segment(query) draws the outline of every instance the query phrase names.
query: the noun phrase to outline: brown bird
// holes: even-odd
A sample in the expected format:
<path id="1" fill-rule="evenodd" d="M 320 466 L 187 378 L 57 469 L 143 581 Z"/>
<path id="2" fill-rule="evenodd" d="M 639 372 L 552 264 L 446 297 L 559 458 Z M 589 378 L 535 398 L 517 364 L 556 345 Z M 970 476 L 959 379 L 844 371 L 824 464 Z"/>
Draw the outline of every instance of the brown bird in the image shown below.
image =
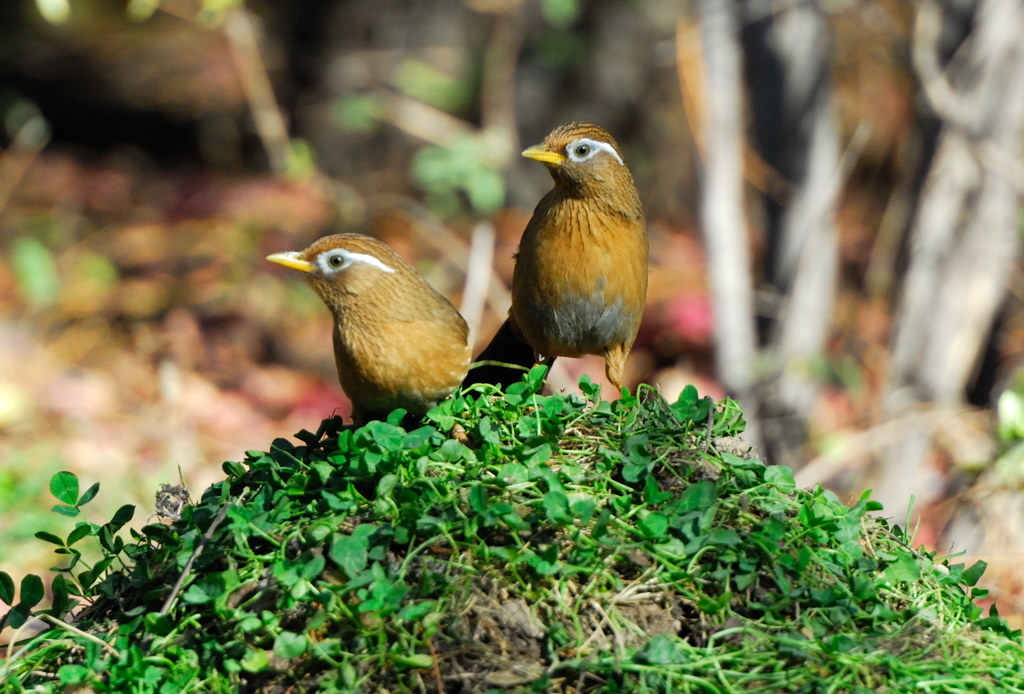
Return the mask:
<path id="1" fill-rule="evenodd" d="M 552 130 L 543 143 L 527 148 L 521 155 L 546 164 L 555 185 L 538 203 L 521 239 L 512 278 L 512 302 L 509 317 L 477 360 L 510 363 L 528 367 L 539 360 L 550 363 L 557 356 L 576 357 L 592 353 L 604 357 L 607 379 L 620 390 L 625 360 L 636 338 L 645 304 L 648 279 L 648 243 L 645 220 L 636 187 L 615 140 L 603 129 L 593 124 L 571 123 Z M 507 385 L 521 379 L 521 370 L 485 365 L 473 369 L 465 382 Z"/>
<path id="2" fill-rule="evenodd" d="M 449 301 L 432 288 L 426 280 L 384 243 L 365 235 L 348 233 L 324 236 L 302 251 L 274 253 L 266 260 L 301 271 L 334 316 L 334 350 L 340 385 L 353 404 L 353 418 L 358 425 L 384 416 L 401 406 L 412 415 L 420 415 L 459 386 L 468 369 L 471 356 L 467 323 Z"/>

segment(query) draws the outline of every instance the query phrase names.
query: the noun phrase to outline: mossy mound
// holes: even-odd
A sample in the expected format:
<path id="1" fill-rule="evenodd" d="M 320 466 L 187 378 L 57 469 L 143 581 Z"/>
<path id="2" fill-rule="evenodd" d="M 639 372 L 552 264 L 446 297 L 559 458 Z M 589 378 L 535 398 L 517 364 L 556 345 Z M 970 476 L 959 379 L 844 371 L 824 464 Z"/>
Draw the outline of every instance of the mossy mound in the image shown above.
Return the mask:
<path id="1" fill-rule="evenodd" d="M 788 468 L 768 467 L 732 450 L 743 419 L 732 401 L 715 405 L 689 388 L 671 405 L 650 388 L 612 403 L 597 400 L 598 388 L 583 380 L 587 396 L 539 395 L 544 370 L 537 370 L 503 394 L 491 390 L 455 395 L 410 431 L 400 426 L 402 413 L 355 430 L 333 419 L 310 431 L 224 466 L 227 478 L 178 510 L 173 502 L 181 490 L 165 489 L 159 508 L 179 518 L 147 526 L 127 544 L 116 535 L 128 512 L 102 527 L 81 522 L 66 539 L 44 536 L 77 562 L 77 543 L 91 537 L 103 550 L 99 564 L 58 574 L 52 609 L 37 612 L 62 617 L 84 595 L 72 630 L 57 622 L 0 665 L 4 691 L 177 692 L 291 691 L 836 692 L 1024 692 L 1024 647 L 997 616 L 982 617 L 974 586 L 984 566 L 963 567 L 909 547 L 902 532 L 868 513 L 878 507 L 865 497 L 848 507 L 827 491 L 797 491 Z M 28 580 L 7 619 L 16 627 L 33 613 L 41 584 Z M 66 476 L 55 491 L 70 515 L 87 499 Z M 0 599 L 14 604 L 14 584 L 3 574 Z"/>

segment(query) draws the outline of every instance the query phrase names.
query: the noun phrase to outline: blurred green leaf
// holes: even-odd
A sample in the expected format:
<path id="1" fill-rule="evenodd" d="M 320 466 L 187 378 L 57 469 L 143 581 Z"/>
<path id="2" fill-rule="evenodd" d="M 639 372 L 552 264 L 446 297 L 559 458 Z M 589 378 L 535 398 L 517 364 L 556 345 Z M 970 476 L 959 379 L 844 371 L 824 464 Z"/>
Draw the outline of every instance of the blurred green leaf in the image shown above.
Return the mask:
<path id="1" fill-rule="evenodd" d="M 318 577 L 325 567 L 326 563 L 326 559 L 322 554 L 318 554 L 307 558 L 301 562 L 298 568 L 298 575 L 307 580 L 312 580 Z"/>
<path id="2" fill-rule="evenodd" d="M 371 132 L 378 127 L 384 114 L 384 107 L 378 96 L 357 94 L 339 98 L 334 103 L 333 113 L 334 119 L 343 129 L 353 132 Z"/>
<path id="3" fill-rule="evenodd" d="M 709 411 L 714 403 L 709 399 L 700 397 L 695 386 L 688 385 L 681 391 L 677 401 L 669 406 L 681 423 L 701 426 L 706 425 Z"/>
<path id="4" fill-rule="evenodd" d="M 1000 395 L 997 402 L 998 428 L 999 438 L 1005 443 L 1013 443 L 1024 438 L 1024 393 L 1016 382 L 1013 387 L 1006 390 Z"/>
<path id="5" fill-rule="evenodd" d="M 227 592 L 228 586 L 237 584 L 237 580 L 229 571 L 208 574 L 201 576 L 182 594 L 182 598 L 186 603 L 195 605 L 211 603 L 224 596 Z"/>
<path id="6" fill-rule="evenodd" d="M 45 591 L 42 580 L 38 575 L 32 574 L 28 574 L 21 580 L 20 591 L 20 602 L 30 607 L 39 603 L 45 597 Z"/>
<path id="7" fill-rule="evenodd" d="M 57 574 L 52 581 L 51 588 L 53 599 L 51 610 L 52 614 L 59 616 L 71 609 L 73 601 L 71 599 L 67 580 L 63 574 Z"/>
<path id="8" fill-rule="evenodd" d="M 466 80 L 451 76 L 426 63 L 416 60 L 404 60 L 396 69 L 393 76 L 394 85 L 403 93 L 447 112 L 458 112 L 469 104 L 473 95 L 472 85 Z"/>
<path id="9" fill-rule="evenodd" d="M 796 485 L 792 468 L 782 465 L 766 467 L 765 474 L 765 479 L 766 483 L 773 484 L 782 494 L 793 494 L 796 490 Z"/>
<path id="10" fill-rule="evenodd" d="M 11 608 L 3 618 L 0 618 L 0 626 L 5 626 L 14 629 L 18 629 L 28 620 L 31 615 L 31 608 L 22 602 L 20 602 Z M 6 624 L 2 621 L 6 619 Z"/>
<path id="11" fill-rule="evenodd" d="M 589 400 L 600 400 L 600 396 L 602 391 L 602 386 L 598 383 L 594 383 L 590 378 L 588 374 L 584 373 L 579 377 L 578 384 L 580 389 L 584 396 Z"/>
<path id="12" fill-rule="evenodd" d="M 963 572 L 962 577 L 962 581 L 965 585 L 974 586 L 983 575 L 988 566 L 987 562 L 980 560 L 978 560 Z"/>
<path id="13" fill-rule="evenodd" d="M 286 176 L 294 180 L 308 180 L 316 171 L 316 159 L 314 150 L 305 139 L 293 138 L 290 142 L 286 164 Z"/>
<path id="14" fill-rule="evenodd" d="M 49 543 L 57 545 L 59 547 L 64 547 L 65 545 L 64 540 L 51 532 L 43 531 L 37 531 L 34 535 L 36 538 Z"/>
<path id="15" fill-rule="evenodd" d="M 242 6 L 243 0 L 202 0 L 200 9 L 197 15 L 197 19 L 200 25 L 208 29 L 214 29 L 220 25 L 228 11 L 238 6 Z"/>
<path id="16" fill-rule="evenodd" d="M 920 566 L 915 558 L 909 554 L 903 554 L 896 557 L 883 572 L 885 577 L 891 584 L 908 583 L 917 580 L 920 575 Z"/>
<path id="17" fill-rule="evenodd" d="M 281 658 L 288 660 L 301 657 L 305 653 L 309 646 L 309 641 L 305 634 L 301 634 L 285 631 L 283 631 L 276 637 L 273 648 L 274 653 Z"/>
<path id="18" fill-rule="evenodd" d="M 455 139 L 450 145 L 425 147 L 412 158 L 411 171 L 413 178 L 431 194 L 431 201 L 439 213 L 449 215 L 457 213 L 460 207 L 458 193 L 464 194 L 468 200 L 472 209 L 479 214 L 490 214 L 499 210 L 504 203 L 505 185 L 502 174 L 493 167 L 492 162 L 501 162 L 505 153 L 491 149 L 501 147 L 484 136 L 464 135 Z"/>
<path id="19" fill-rule="evenodd" d="M 125 504 L 118 509 L 110 522 L 110 525 L 119 528 L 131 521 L 134 515 L 135 506 L 131 504 Z"/>
<path id="20" fill-rule="evenodd" d="M 542 15 L 549 24 L 559 29 L 566 29 L 576 22 L 580 13 L 580 4 L 579 0 L 541 0 L 540 7 Z"/>
<path id="21" fill-rule="evenodd" d="M 434 664 L 434 660 L 432 656 L 428 654 L 415 654 L 407 656 L 396 656 L 394 660 L 396 665 L 401 668 L 420 669 L 426 669 L 431 668 Z"/>
<path id="22" fill-rule="evenodd" d="M 499 173 L 490 168 L 482 167 L 469 185 L 465 187 L 472 206 L 476 211 L 483 213 L 492 213 L 498 211 L 503 204 L 505 195 L 504 180 Z"/>
<path id="23" fill-rule="evenodd" d="M 543 495 L 543 505 L 547 518 L 559 524 L 569 524 L 573 521 L 573 517 L 569 512 L 569 505 L 568 498 L 564 492 L 560 490 L 550 490 Z"/>
<path id="24" fill-rule="evenodd" d="M 268 669 L 270 664 L 268 652 L 261 648 L 249 648 L 243 657 L 240 662 L 242 669 L 251 673 L 257 673 Z"/>
<path id="25" fill-rule="evenodd" d="M 54 497 L 65 504 L 73 506 L 77 503 L 79 496 L 79 482 L 77 476 L 73 473 L 66 471 L 62 471 L 53 475 L 50 482 L 50 490 Z"/>
<path id="26" fill-rule="evenodd" d="M 598 508 L 598 504 L 596 500 L 590 497 L 585 497 L 572 500 L 569 507 L 570 511 L 579 522 L 585 523 L 589 523 L 594 514 Z"/>
<path id="27" fill-rule="evenodd" d="M 77 525 L 75 529 L 70 532 L 67 538 L 66 545 L 70 546 L 87 537 L 94 534 L 92 526 L 88 523 L 82 522 Z"/>
<path id="28" fill-rule="evenodd" d="M 85 491 L 77 501 L 77 505 L 80 506 L 87 504 L 96 496 L 100 488 L 100 483 L 96 482 Z"/>
<path id="29" fill-rule="evenodd" d="M 14 598 L 14 582 L 10 575 L 5 572 L 0 572 L 0 601 L 13 606 Z"/>
<path id="30" fill-rule="evenodd" d="M 329 553 L 330 558 L 351 578 L 355 578 L 367 567 L 369 538 L 377 528 L 370 524 L 361 524 L 354 529 L 350 535 L 338 535 L 332 544 Z"/>
<path id="31" fill-rule="evenodd" d="M 556 27 L 542 36 L 537 46 L 538 55 L 555 70 L 564 70 L 584 64 L 588 60 L 589 52 L 586 38 L 583 32 L 567 31 L 561 30 Z"/>
<path id="32" fill-rule="evenodd" d="M 652 665 L 669 665 L 684 662 L 688 660 L 670 636 L 663 634 L 657 634 L 645 646 L 636 652 L 633 659 L 637 662 Z"/>
<path id="33" fill-rule="evenodd" d="M 33 307 L 40 308 L 52 305 L 56 301 L 59 291 L 59 280 L 57 268 L 52 253 L 41 241 L 28 237 L 19 237 L 14 240 L 12 247 L 12 264 L 19 291 L 27 303 Z"/>
<path id="34" fill-rule="evenodd" d="M 653 539 L 659 539 L 665 535 L 669 524 L 668 517 L 661 513 L 655 512 L 651 512 L 640 520 L 639 527 L 645 537 Z"/>
<path id="35" fill-rule="evenodd" d="M 1007 485 L 1012 488 L 1018 486 L 1024 479 L 1024 442 L 1019 441 L 1013 445 L 996 460 L 996 469 L 1003 484 Z"/>
<path id="36" fill-rule="evenodd" d="M 80 287 L 80 290 L 98 294 L 103 294 L 115 289 L 119 279 L 119 275 L 116 265 L 106 256 L 96 253 L 85 253 L 77 258 L 72 269 L 77 280 L 76 287 Z"/>

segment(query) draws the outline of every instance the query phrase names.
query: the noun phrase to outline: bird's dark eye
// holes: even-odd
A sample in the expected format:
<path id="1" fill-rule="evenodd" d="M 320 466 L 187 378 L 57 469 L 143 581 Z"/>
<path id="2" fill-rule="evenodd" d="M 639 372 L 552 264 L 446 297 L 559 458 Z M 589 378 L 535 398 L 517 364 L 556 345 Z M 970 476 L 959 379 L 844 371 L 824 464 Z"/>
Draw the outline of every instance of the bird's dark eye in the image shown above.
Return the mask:
<path id="1" fill-rule="evenodd" d="M 585 157 L 589 154 L 591 150 L 590 145 L 586 144 L 578 144 L 574 149 L 574 153 L 577 157 L 581 158 Z"/>
<path id="2" fill-rule="evenodd" d="M 328 257 L 328 262 L 330 266 L 336 268 L 341 266 L 344 262 L 344 258 L 341 254 L 336 254 Z"/>

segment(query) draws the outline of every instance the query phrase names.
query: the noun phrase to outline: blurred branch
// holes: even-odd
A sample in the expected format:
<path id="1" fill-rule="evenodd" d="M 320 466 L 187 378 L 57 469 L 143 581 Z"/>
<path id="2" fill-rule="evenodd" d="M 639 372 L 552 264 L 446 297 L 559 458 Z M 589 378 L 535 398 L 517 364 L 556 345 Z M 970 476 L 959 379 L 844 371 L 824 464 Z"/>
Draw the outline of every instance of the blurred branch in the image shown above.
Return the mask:
<path id="1" fill-rule="evenodd" d="M 915 21 L 912 48 L 913 64 L 919 75 L 922 87 L 932 107 L 943 119 L 947 126 L 962 129 L 979 149 L 976 154 L 986 165 L 1012 181 L 1017 190 L 1024 192 L 1024 166 L 1018 157 L 1001 148 L 988 139 L 987 127 L 975 90 L 965 94 L 958 93 L 939 63 L 939 43 L 942 30 L 942 15 L 940 6 L 933 0 L 928 0 L 920 4 Z M 1003 6 L 990 9 L 985 13 L 992 16 L 994 12 L 1010 10 L 1011 14 L 1007 19 L 1012 26 L 1013 5 L 1008 3 Z M 994 32 L 1007 31 L 1006 26 L 999 21 L 986 24 Z"/>
<path id="2" fill-rule="evenodd" d="M 64 629 L 96 644 L 110 655 L 114 657 L 119 657 L 119 652 L 109 643 L 101 639 L 95 635 L 84 631 L 50 614 L 42 613 L 38 617 L 53 626 Z"/>
<path id="3" fill-rule="evenodd" d="M 922 428 L 930 433 L 938 431 L 952 420 L 972 411 L 964 406 L 943 406 L 918 404 L 890 417 L 876 425 L 864 430 L 852 430 L 833 432 L 829 437 L 836 443 L 812 459 L 796 473 L 795 480 L 799 488 L 806 488 L 825 483 L 840 473 L 849 473 L 905 438 L 907 431 Z M 900 509 L 889 509 L 894 512 Z"/>
<path id="4" fill-rule="evenodd" d="M 475 131 L 470 124 L 435 107 L 396 91 L 384 91 L 385 119 L 394 126 L 417 138 L 435 145 L 448 145 L 459 136 L 471 134 Z"/>
<path id="5" fill-rule="evenodd" d="M 473 344 L 478 336 L 480 324 L 486 302 L 487 292 L 494 274 L 493 263 L 495 244 L 495 232 L 493 224 L 488 221 L 479 221 L 473 229 L 466 269 L 466 276 L 460 310 L 469 327 L 470 343 Z"/>
<path id="6" fill-rule="evenodd" d="M 519 149 L 516 127 L 516 65 L 525 35 L 523 18 L 520 5 L 512 5 L 504 12 L 496 14 L 492 38 L 484 55 L 482 71 L 480 102 L 482 130 L 500 133 L 509 144 L 509 154 Z"/>
<path id="7" fill-rule="evenodd" d="M 245 7 L 241 5 L 227 12 L 224 24 L 224 34 L 228 41 L 233 59 L 248 100 L 256 129 L 268 157 L 271 170 L 280 175 L 287 173 L 291 159 L 291 143 L 284 117 L 276 101 L 260 51 L 252 16 Z"/>
<path id="8" fill-rule="evenodd" d="M 962 101 L 945 74 L 939 62 L 939 47 L 942 30 L 942 16 L 940 7 L 933 0 L 926 0 L 918 5 L 911 48 L 911 55 L 915 69 L 921 80 L 921 85 L 933 108 L 949 123 L 969 128 L 973 107 L 968 103 Z"/>
<path id="9" fill-rule="evenodd" d="M 924 167 L 915 166 L 902 171 L 896 184 L 889 192 L 888 200 L 878 225 L 864 276 L 864 283 L 870 297 L 883 299 L 890 296 L 898 278 L 897 267 L 901 245 L 914 214 L 913 203 L 918 186 L 914 172 Z"/>

